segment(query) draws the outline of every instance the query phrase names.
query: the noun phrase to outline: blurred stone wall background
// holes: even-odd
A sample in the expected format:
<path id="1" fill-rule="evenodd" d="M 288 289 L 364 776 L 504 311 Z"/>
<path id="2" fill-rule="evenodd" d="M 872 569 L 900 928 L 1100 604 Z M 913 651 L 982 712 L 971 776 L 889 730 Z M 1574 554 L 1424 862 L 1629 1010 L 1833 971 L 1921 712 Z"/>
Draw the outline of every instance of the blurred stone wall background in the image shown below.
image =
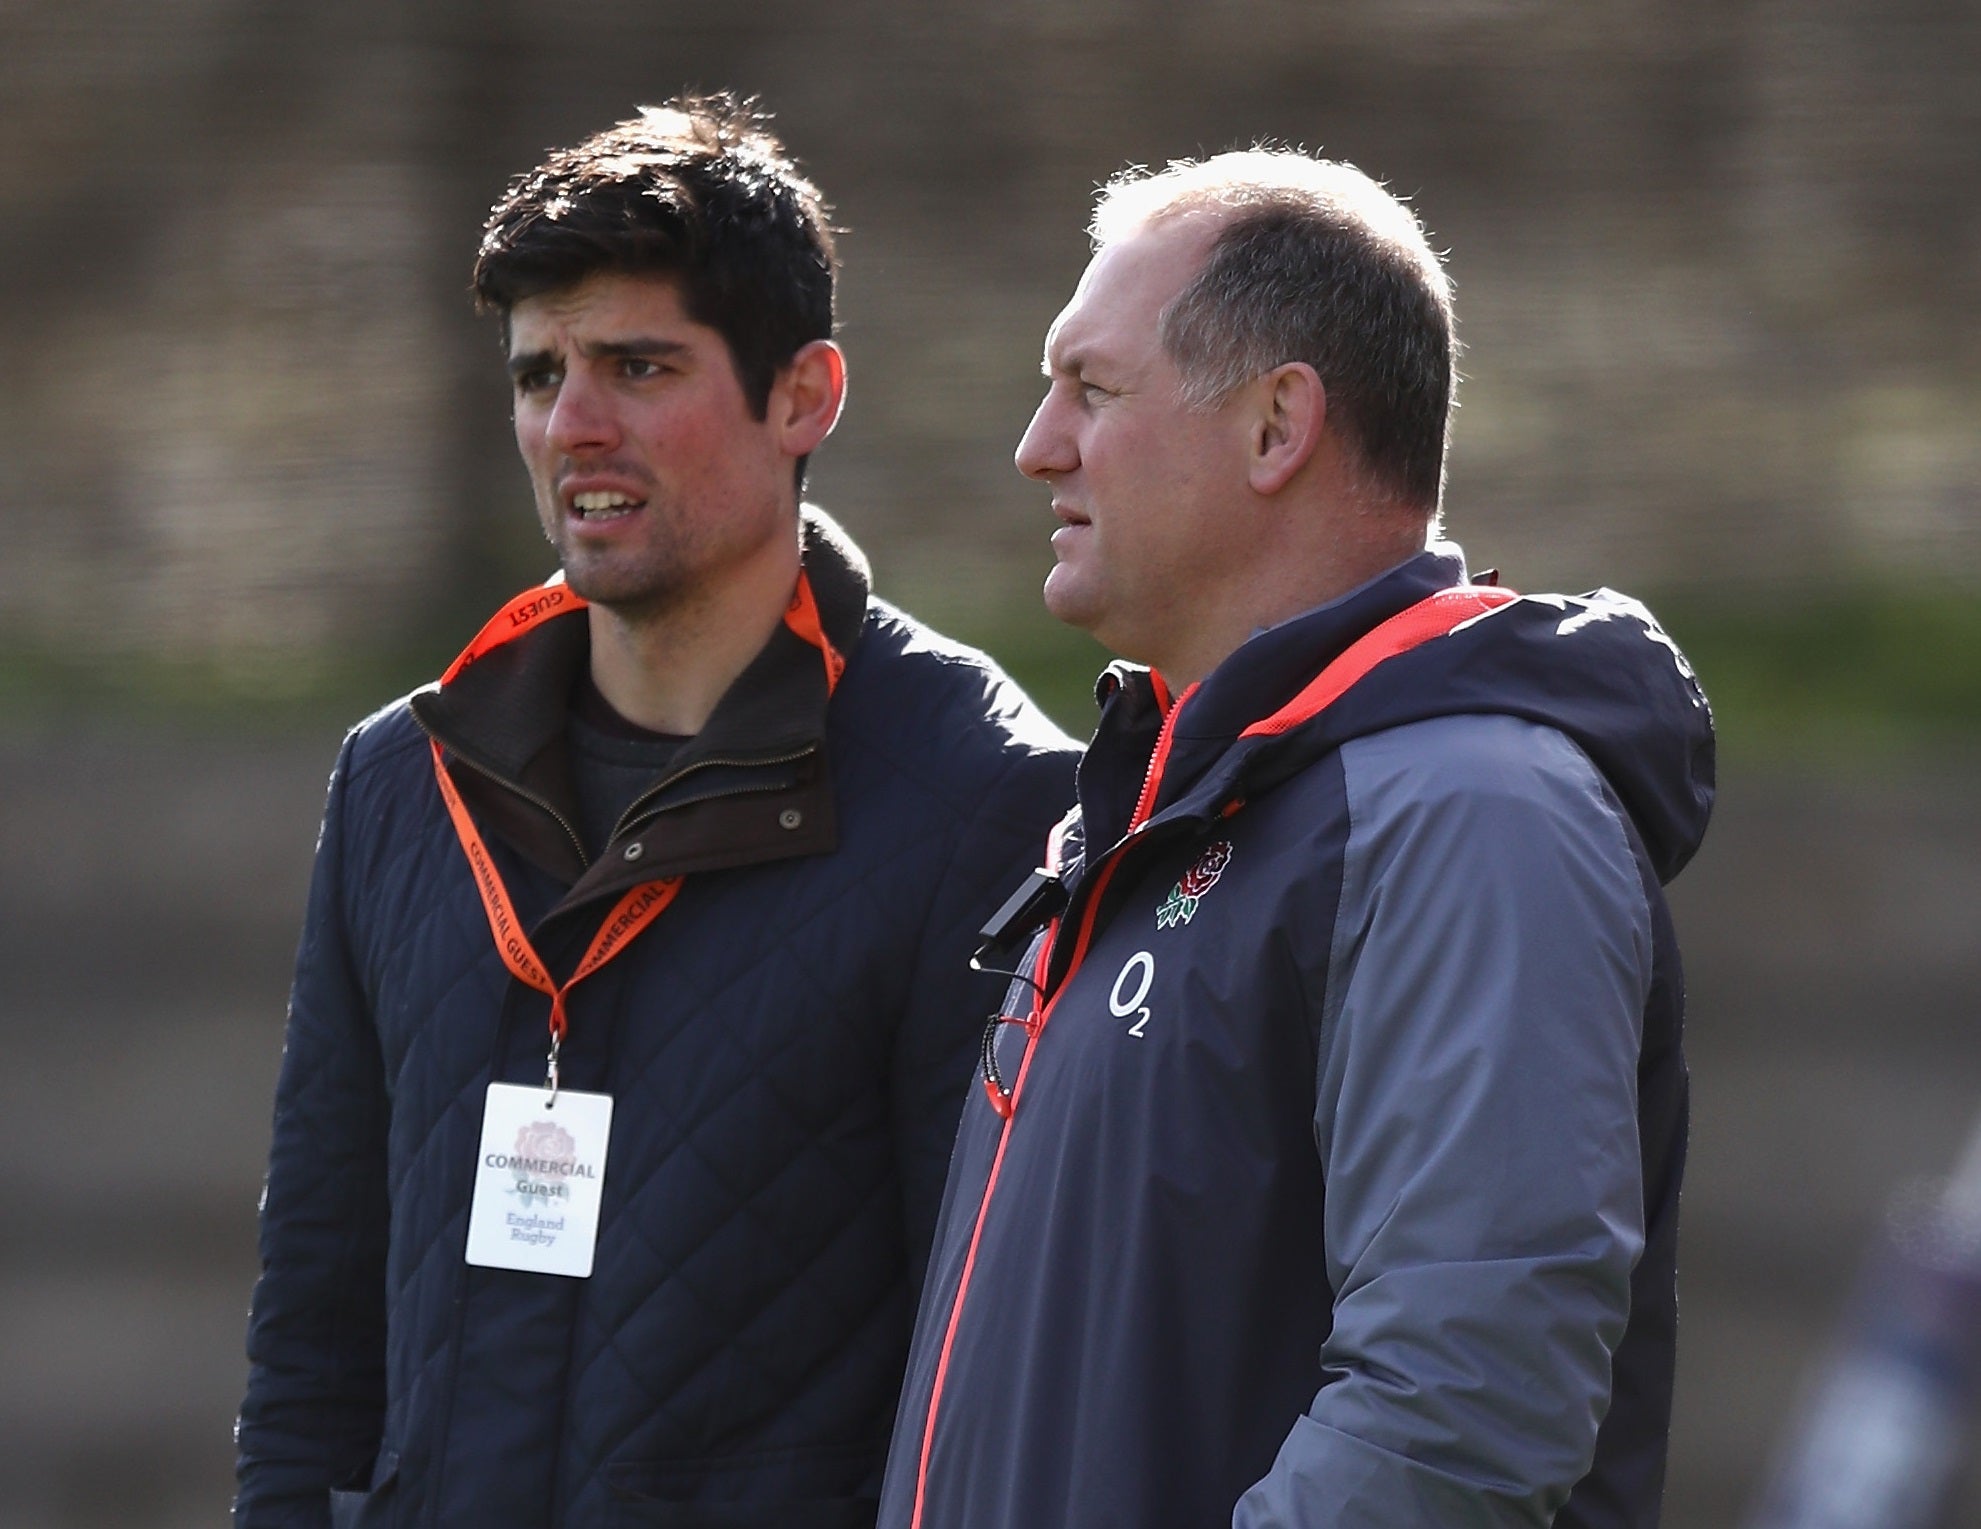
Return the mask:
<path id="1" fill-rule="evenodd" d="M 10 641 L 93 658 L 211 656 L 244 690 L 303 685 L 340 645 L 392 643 L 541 567 L 509 450 L 492 332 L 463 293 L 479 217 L 508 176 L 559 144 L 686 83 L 760 91 L 837 205 L 846 232 L 845 331 L 854 383 L 847 423 L 819 463 L 817 490 L 873 541 L 883 571 L 909 591 L 947 602 L 957 562 L 1023 585 L 1041 564 L 1042 499 L 1011 472 L 1007 453 L 1035 397 L 1040 336 L 1085 259 L 1080 227 L 1093 183 L 1121 166 L 1271 136 L 1353 159 L 1410 197 L 1452 262 L 1469 353 L 1451 495 L 1454 529 L 1530 583 L 1792 580 L 1865 566 L 1927 572 L 1974 554 L 1981 461 L 1981 107 L 1971 0 L 1603 0 L 1566 7 L 1527 0 L 1019 0 L 1000 6 L 762 1 L 733 8 L 592 0 L 565 8 L 507 0 L 285 4 L 230 0 L 7 0 L 0 84 L 0 620 Z"/>
<path id="2" fill-rule="evenodd" d="M 1081 229 L 1093 185 L 1119 167 L 1273 137 L 1352 159 L 1410 197 L 1452 263 L 1468 350 L 1449 505 L 1452 532 L 1518 587 L 1646 586 L 1691 609 L 1773 609 L 1852 587 L 1961 600 L 1981 536 L 1981 16 L 1973 0 L 1046 0 L 711 4 L 207 0 L 0 0 L 0 865 L 0 1118 L 18 1153 L 0 1180 L 0 1525 L 211 1524 L 224 1513 L 258 1183 L 286 972 L 323 778 L 344 722 L 435 668 L 496 599 L 547 570 L 508 431 L 494 335 L 464 294 L 479 218 L 508 176 L 560 144 L 686 85 L 759 92 L 838 208 L 851 406 L 812 483 L 867 545 L 885 592 L 1005 653 L 1075 726 L 1092 651 L 1043 627 L 1045 499 L 1008 461 L 1037 392 L 1040 339 L 1086 259 Z M 1951 745 L 1829 760 L 1761 743 L 1730 755 L 1719 827 L 1675 897 L 1692 964 L 1698 1109 L 1686 1236 L 1686 1329 L 1669 1524 L 1732 1526 L 1894 1181 L 1947 1164 L 1981 1098 L 1972 1032 L 1981 841 L 1971 795 L 1974 717 Z"/>

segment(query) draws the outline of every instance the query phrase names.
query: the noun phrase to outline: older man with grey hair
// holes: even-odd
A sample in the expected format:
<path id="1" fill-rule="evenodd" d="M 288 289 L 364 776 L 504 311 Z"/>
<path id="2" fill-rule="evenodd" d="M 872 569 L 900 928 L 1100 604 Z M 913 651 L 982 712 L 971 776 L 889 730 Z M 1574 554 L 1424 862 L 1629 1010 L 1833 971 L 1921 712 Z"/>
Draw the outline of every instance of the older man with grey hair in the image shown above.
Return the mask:
<path id="1" fill-rule="evenodd" d="M 885 1529 L 1539 1526 L 1654 1526 L 1659 1514 L 1672 1385 L 1676 1213 L 1687 1117 L 1678 951 L 1661 889 L 1697 848 L 1713 797 L 1711 716 L 1689 668 L 1643 606 L 1618 594 L 1516 597 L 1438 537 L 1456 348 L 1449 281 L 1412 213 L 1355 168 L 1287 151 L 1249 151 L 1122 178 L 1104 190 L 1093 224 L 1095 257 L 1046 339 L 1047 393 L 1016 454 L 1020 470 L 1051 488 L 1055 530 L 1046 605 L 1114 650 L 1074 812 L 1053 836 L 1043 870 L 989 926 L 979 960 L 1013 975 L 981 1050 L 982 1097 L 961 1124 L 882 1494 Z"/>

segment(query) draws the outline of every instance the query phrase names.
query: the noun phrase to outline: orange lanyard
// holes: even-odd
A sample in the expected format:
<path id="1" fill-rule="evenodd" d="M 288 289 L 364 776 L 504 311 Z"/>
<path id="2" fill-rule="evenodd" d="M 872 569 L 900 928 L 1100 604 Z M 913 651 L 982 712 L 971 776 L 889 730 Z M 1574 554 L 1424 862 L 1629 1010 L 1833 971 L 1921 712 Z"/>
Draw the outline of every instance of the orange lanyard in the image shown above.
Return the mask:
<path id="1" fill-rule="evenodd" d="M 481 836 L 446 769 L 441 744 L 435 739 L 431 745 L 438 786 L 468 863 L 499 953 L 512 976 L 551 998 L 547 1087 L 554 1097 L 558 1086 L 558 1060 L 568 1025 L 566 998 L 570 990 L 621 952 L 672 903 L 682 888 L 684 877 L 660 878 L 635 886 L 612 907 L 568 981 L 556 984 L 525 933 L 506 887 Z M 563 584 L 561 573 L 543 585 L 522 592 L 497 612 L 443 674 L 441 684 L 446 685 L 473 662 L 551 618 L 584 608 L 587 602 Z M 789 628 L 821 651 L 830 695 L 846 663 L 825 636 L 807 574 L 801 569 L 784 621 Z"/>

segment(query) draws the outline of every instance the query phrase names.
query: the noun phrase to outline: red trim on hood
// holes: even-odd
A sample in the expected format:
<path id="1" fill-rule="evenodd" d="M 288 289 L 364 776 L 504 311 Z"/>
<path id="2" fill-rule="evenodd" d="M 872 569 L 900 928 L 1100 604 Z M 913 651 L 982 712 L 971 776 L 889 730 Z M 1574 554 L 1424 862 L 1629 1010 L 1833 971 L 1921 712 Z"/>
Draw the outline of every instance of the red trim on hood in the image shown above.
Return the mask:
<path id="1" fill-rule="evenodd" d="M 1436 592 L 1385 621 L 1353 643 L 1281 709 L 1242 730 L 1241 738 L 1282 734 L 1314 717 L 1382 662 L 1434 638 L 1447 635 L 1461 625 L 1519 597 L 1512 590 L 1462 584 Z"/>

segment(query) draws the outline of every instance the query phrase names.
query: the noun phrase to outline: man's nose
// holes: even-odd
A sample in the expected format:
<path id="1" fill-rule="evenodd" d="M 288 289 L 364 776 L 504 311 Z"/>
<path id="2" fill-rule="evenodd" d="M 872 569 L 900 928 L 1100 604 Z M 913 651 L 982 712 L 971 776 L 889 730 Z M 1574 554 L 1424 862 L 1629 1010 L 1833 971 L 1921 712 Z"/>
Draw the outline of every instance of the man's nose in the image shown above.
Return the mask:
<path id="1" fill-rule="evenodd" d="M 617 444 L 617 422 L 608 397 L 579 369 L 573 368 L 561 382 L 547 422 L 547 435 L 551 445 L 563 454 L 572 455 L 611 449 Z"/>
<path id="2" fill-rule="evenodd" d="M 1055 473 L 1070 471 L 1078 463 L 1070 433 L 1061 426 L 1053 395 L 1049 392 L 1041 402 L 1016 448 L 1014 459 L 1017 469 L 1027 477 L 1043 480 Z"/>

